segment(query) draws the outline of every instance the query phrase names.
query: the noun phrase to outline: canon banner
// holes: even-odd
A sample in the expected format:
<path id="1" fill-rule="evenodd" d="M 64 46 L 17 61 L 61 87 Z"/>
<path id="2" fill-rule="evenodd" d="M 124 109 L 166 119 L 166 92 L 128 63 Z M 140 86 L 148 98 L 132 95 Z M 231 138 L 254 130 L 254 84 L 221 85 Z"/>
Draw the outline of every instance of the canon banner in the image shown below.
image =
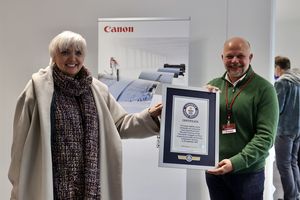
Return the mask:
<path id="1" fill-rule="evenodd" d="M 189 34 L 190 18 L 98 18 L 98 34 L 99 32 L 98 45 L 98 78 L 109 87 L 109 90 L 119 103 L 129 112 L 138 112 L 150 106 L 154 96 L 160 92 L 161 84 L 188 85 L 188 64 L 189 42 Z"/>

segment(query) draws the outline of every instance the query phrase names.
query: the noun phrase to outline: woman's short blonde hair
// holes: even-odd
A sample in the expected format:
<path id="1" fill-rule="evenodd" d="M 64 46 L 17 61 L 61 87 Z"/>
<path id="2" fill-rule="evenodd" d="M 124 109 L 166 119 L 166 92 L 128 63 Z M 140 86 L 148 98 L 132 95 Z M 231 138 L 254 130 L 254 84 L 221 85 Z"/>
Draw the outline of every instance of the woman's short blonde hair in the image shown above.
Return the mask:
<path id="1" fill-rule="evenodd" d="M 85 57 L 87 49 L 86 41 L 80 34 L 72 32 L 73 31 L 63 31 L 63 32 L 59 34 L 53 38 L 49 45 L 50 61 L 50 66 L 53 66 L 55 63 L 53 61 L 54 56 L 59 52 L 63 51 L 71 47 L 73 47 L 77 50 L 80 50 L 83 56 L 84 55 Z"/>

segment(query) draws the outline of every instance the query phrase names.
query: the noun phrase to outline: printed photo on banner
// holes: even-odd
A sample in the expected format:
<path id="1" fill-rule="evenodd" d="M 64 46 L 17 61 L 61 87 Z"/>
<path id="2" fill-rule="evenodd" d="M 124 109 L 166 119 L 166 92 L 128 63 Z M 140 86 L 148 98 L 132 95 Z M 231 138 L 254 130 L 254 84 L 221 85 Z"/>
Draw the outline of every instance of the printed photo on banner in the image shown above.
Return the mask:
<path id="1" fill-rule="evenodd" d="M 188 85 L 188 65 L 189 43 L 189 34 L 190 18 L 98 18 L 98 79 L 107 85 L 110 91 L 115 98 L 125 109 L 128 113 L 138 112 L 150 106 L 161 97 L 161 88 L 163 84 Z"/>

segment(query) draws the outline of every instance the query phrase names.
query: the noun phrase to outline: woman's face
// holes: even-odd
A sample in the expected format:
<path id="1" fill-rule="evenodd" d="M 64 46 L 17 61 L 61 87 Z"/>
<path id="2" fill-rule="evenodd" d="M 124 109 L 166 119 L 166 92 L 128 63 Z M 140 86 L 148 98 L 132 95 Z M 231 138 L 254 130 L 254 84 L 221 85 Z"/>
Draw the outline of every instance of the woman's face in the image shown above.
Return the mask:
<path id="1" fill-rule="evenodd" d="M 70 47 L 70 48 L 60 51 L 61 50 L 57 50 L 56 54 L 53 59 L 54 62 L 63 73 L 69 76 L 74 77 L 81 69 L 83 65 L 84 59 L 85 57 L 81 51 L 74 48 L 75 47 Z"/>

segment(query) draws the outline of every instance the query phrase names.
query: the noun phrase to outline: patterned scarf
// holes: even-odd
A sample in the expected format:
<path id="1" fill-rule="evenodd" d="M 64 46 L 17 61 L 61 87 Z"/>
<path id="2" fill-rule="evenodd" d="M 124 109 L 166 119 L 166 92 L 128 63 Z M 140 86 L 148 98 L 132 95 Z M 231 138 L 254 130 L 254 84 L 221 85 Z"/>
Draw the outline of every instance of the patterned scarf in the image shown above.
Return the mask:
<path id="1" fill-rule="evenodd" d="M 53 69 L 54 91 L 51 107 L 51 145 L 52 151 L 53 173 L 54 200 L 66 200 L 100 199 L 100 184 L 99 149 L 99 123 L 97 109 L 90 86 L 92 82 L 92 78 L 84 66 L 75 78 L 65 75 L 55 66 Z"/>

